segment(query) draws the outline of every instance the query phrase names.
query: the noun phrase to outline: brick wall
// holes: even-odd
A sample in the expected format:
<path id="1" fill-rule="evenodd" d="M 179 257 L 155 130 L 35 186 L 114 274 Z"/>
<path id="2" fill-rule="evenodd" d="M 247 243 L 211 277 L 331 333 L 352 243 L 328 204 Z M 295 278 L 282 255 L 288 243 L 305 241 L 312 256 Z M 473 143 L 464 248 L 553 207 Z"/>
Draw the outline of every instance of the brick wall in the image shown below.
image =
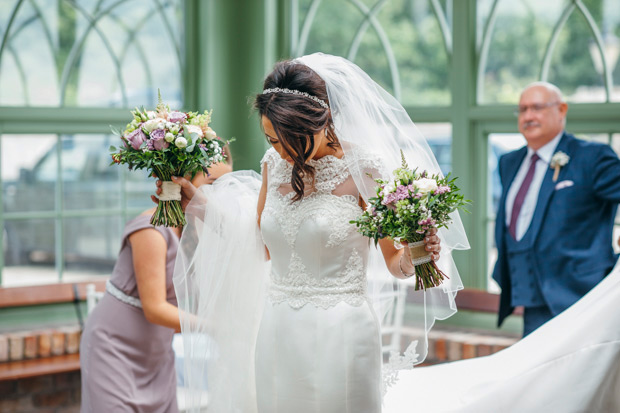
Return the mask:
<path id="1" fill-rule="evenodd" d="M 80 409 L 81 392 L 80 385 L 80 372 L 69 372 L 22 379 L 18 380 L 0 381 L 0 413 L 15 413 L 78 413 Z"/>

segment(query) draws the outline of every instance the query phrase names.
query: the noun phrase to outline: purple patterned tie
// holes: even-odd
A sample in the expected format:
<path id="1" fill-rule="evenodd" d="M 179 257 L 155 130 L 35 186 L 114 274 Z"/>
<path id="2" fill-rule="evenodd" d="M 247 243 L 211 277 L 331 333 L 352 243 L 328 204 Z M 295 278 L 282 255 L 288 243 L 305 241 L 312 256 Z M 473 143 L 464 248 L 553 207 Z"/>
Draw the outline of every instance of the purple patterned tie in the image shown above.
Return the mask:
<path id="1" fill-rule="evenodd" d="M 516 241 L 516 226 L 520 211 L 530 186 L 533 179 L 536 168 L 536 161 L 541 158 L 534 152 L 531 156 L 530 161 L 530 165 L 526 175 L 521 185 L 515 198 L 512 210 L 510 223 L 509 228 L 509 232 Z"/>

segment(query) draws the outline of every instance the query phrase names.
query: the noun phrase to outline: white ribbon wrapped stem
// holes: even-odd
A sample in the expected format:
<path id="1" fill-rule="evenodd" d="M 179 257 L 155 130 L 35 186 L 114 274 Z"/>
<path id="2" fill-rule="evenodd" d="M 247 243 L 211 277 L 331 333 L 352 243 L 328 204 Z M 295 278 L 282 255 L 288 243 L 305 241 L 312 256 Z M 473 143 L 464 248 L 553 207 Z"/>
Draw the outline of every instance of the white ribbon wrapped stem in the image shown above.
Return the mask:
<path id="1" fill-rule="evenodd" d="M 174 200 L 179 201 L 182 199 L 181 194 L 181 186 L 171 181 L 163 181 L 161 187 L 162 191 L 159 197 L 159 201 L 170 201 Z"/>

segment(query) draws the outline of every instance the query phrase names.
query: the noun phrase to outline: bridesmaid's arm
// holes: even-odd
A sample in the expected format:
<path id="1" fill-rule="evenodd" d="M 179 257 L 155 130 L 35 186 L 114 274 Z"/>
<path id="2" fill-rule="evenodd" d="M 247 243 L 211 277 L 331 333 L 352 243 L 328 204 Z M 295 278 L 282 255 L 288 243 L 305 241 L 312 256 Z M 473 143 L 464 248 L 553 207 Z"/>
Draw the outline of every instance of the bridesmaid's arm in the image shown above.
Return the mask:
<path id="1" fill-rule="evenodd" d="M 267 179 L 268 173 L 267 168 L 267 164 L 264 164 L 262 170 L 262 183 L 261 188 L 259 193 L 257 209 L 257 222 L 260 229 L 262 213 L 265 205 L 267 193 Z M 270 260 L 270 255 L 269 251 L 265 245 L 266 260 Z"/>
<path id="2" fill-rule="evenodd" d="M 129 242 L 131 242 L 133 262 L 139 294 L 145 316 L 149 322 L 180 331 L 179 312 L 177 307 L 166 301 L 166 266 L 167 244 L 162 234 L 154 228 L 147 228 L 135 232 L 129 236 Z"/>

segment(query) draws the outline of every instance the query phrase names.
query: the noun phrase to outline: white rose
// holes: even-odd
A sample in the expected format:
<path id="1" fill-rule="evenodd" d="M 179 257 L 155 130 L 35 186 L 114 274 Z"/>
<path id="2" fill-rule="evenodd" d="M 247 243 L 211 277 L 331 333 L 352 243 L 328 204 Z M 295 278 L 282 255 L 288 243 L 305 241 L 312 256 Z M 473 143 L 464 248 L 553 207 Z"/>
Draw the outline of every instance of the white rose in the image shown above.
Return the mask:
<path id="1" fill-rule="evenodd" d="M 386 196 L 391 193 L 395 192 L 396 188 L 396 187 L 393 183 L 390 183 L 386 184 L 383 190 L 383 195 Z"/>
<path id="2" fill-rule="evenodd" d="M 172 133 L 169 132 L 165 134 L 165 141 L 170 143 L 170 142 L 174 141 L 175 137 Z"/>
<path id="3" fill-rule="evenodd" d="M 155 119 L 157 114 L 156 113 L 155 111 L 147 111 L 147 115 L 149 119 Z"/>
<path id="4" fill-rule="evenodd" d="M 162 124 L 162 122 L 166 122 L 164 120 L 159 118 L 155 118 L 147 121 L 143 124 L 144 129 L 149 133 L 156 129 L 158 129 L 160 124 Z"/>
<path id="5" fill-rule="evenodd" d="M 207 130 L 206 134 L 206 138 L 209 140 L 215 139 L 217 136 L 216 132 L 211 128 L 209 127 Z"/>
<path id="6" fill-rule="evenodd" d="M 202 129 L 197 125 L 186 125 L 185 127 L 188 134 L 196 133 L 199 137 L 204 137 L 204 135 Z"/>
<path id="7" fill-rule="evenodd" d="M 175 144 L 177 148 L 181 149 L 186 147 L 187 145 L 187 141 L 185 138 L 181 137 L 177 137 L 175 141 Z"/>
<path id="8" fill-rule="evenodd" d="M 437 183 L 434 179 L 426 178 L 421 178 L 413 182 L 414 187 L 418 189 L 418 192 L 422 194 L 426 194 L 437 189 L 438 188 Z"/>

